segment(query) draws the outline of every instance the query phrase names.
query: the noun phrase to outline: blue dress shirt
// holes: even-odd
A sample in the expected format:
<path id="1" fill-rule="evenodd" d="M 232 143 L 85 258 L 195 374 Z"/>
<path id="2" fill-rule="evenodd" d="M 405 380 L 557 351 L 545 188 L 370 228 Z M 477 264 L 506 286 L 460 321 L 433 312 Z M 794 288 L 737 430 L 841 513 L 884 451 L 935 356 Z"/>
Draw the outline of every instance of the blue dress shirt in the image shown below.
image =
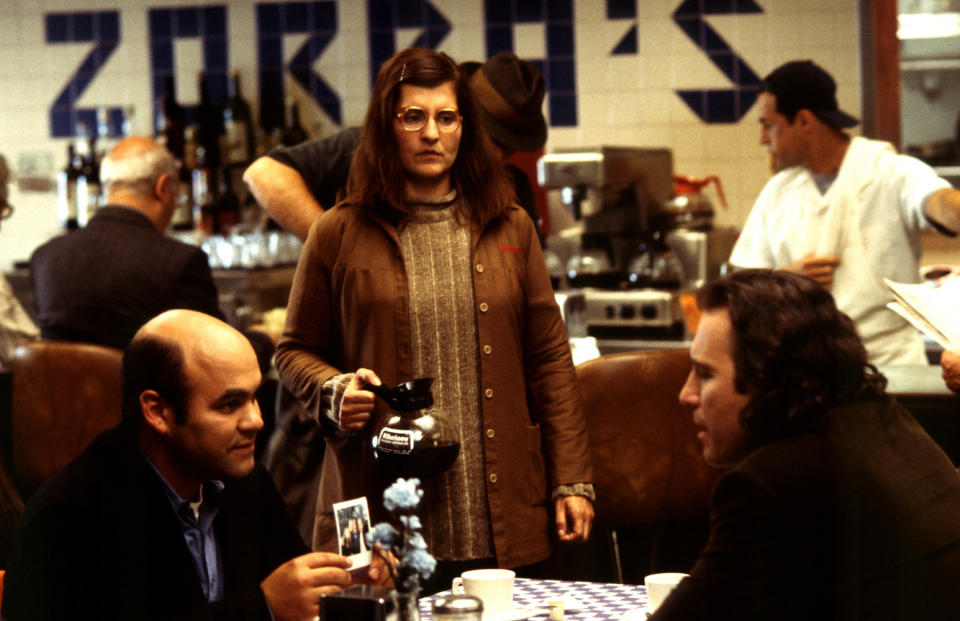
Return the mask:
<path id="1" fill-rule="evenodd" d="M 222 600 L 224 593 L 222 563 L 213 526 L 214 519 L 219 509 L 218 497 L 225 487 L 221 481 L 207 481 L 201 486 L 200 497 L 193 502 L 182 499 L 148 458 L 148 463 L 162 482 L 165 493 L 178 520 L 184 539 L 194 563 L 203 594 L 209 602 Z"/>

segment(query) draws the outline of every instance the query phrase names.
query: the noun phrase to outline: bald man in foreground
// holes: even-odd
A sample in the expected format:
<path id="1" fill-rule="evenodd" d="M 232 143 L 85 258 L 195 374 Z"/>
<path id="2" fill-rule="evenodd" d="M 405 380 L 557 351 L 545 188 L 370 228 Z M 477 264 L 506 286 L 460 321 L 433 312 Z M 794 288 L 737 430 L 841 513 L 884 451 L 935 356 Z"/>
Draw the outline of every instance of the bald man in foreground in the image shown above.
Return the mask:
<path id="1" fill-rule="evenodd" d="M 13 553 L 6 575 L 2 614 L 7 621 L 50 619 L 89 620 L 181 618 L 280 621 L 310 620 L 317 616 L 319 596 L 351 584 L 350 560 L 332 553 L 308 553 L 265 469 L 254 463 L 254 441 L 263 424 L 255 395 L 262 380 L 255 353 L 245 337 L 220 320 L 196 311 L 172 310 L 153 318 L 138 331 L 123 356 L 122 423 L 98 436 L 82 454 L 43 485 L 31 499 L 16 534 Z M 381 583 L 386 575 L 383 565 L 375 562 L 365 580 Z"/>

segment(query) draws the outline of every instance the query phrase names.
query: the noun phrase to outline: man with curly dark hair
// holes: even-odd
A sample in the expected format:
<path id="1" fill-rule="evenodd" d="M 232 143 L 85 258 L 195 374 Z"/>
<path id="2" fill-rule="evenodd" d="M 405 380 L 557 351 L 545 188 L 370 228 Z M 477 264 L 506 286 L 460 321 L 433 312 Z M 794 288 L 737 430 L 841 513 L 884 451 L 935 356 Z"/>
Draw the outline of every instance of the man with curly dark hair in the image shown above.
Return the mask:
<path id="1" fill-rule="evenodd" d="M 811 279 L 784 271 L 744 270 L 704 287 L 697 296 L 704 314 L 691 347 L 692 370 L 680 394 L 680 401 L 691 408 L 707 463 L 726 470 L 714 488 L 709 542 L 691 571 L 650 620 L 676 619 L 789 619 L 954 620 L 960 616 L 960 478 L 950 460 L 909 414 L 885 393 L 886 379 L 870 364 L 850 318 L 838 310 L 831 295 Z"/>

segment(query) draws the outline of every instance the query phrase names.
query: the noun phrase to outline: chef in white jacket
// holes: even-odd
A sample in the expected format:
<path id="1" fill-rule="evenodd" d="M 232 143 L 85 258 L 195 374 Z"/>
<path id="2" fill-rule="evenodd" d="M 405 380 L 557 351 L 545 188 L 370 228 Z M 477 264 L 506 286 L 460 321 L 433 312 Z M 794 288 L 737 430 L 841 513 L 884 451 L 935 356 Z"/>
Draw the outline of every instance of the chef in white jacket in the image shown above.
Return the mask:
<path id="1" fill-rule="evenodd" d="M 850 136 L 842 130 L 857 125 L 858 120 L 838 108 L 835 80 L 823 69 L 810 61 L 792 61 L 777 68 L 765 78 L 759 99 L 761 143 L 769 149 L 777 173 L 764 186 L 731 253 L 730 263 L 737 268 L 761 267 L 788 270 L 808 275 L 833 293 L 839 308 L 852 318 L 873 364 L 927 364 L 920 333 L 885 305 L 893 298 L 881 282 L 884 277 L 901 282 L 918 282 L 922 231 L 934 229 L 951 236 L 960 231 L 960 193 L 922 161 L 897 153 L 890 143 Z"/>

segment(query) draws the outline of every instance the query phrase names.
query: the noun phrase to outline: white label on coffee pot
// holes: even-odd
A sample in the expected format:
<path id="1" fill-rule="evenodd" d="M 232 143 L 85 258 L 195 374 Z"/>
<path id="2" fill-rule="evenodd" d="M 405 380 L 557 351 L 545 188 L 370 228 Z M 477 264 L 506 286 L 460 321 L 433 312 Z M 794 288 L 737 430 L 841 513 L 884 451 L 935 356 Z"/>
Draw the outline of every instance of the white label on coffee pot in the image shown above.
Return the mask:
<path id="1" fill-rule="evenodd" d="M 409 430 L 401 430 L 389 428 L 385 428 L 380 431 L 377 449 L 384 452 L 399 453 L 409 453 L 412 451 L 414 444 L 413 432 Z"/>

